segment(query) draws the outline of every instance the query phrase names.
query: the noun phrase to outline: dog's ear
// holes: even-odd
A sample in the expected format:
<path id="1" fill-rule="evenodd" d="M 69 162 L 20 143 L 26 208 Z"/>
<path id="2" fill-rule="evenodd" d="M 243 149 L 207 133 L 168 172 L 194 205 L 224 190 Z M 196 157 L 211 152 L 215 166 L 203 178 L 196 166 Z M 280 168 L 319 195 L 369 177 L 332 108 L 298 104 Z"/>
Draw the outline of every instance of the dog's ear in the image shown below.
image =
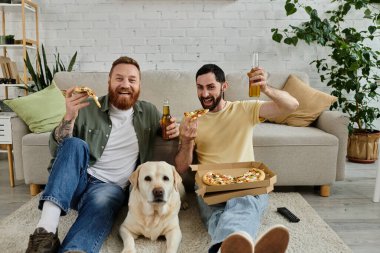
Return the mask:
<path id="1" fill-rule="evenodd" d="M 136 170 L 130 175 L 129 180 L 132 186 L 132 187 L 136 187 L 138 190 L 138 179 L 141 166 L 142 165 L 138 166 Z"/>
<path id="2" fill-rule="evenodd" d="M 175 190 L 178 192 L 179 190 L 179 186 L 182 182 L 182 178 L 178 172 L 176 170 L 174 166 L 171 166 L 173 171 L 174 185 Z"/>

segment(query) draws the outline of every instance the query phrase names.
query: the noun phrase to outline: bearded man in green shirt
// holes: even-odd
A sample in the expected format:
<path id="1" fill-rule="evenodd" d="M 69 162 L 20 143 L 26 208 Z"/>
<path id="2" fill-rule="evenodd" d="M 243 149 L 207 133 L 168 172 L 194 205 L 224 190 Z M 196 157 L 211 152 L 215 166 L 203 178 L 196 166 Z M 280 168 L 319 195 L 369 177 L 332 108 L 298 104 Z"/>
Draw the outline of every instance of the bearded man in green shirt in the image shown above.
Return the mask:
<path id="1" fill-rule="evenodd" d="M 94 102 L 83 102 L 88 98 L 88 94 L 77 94 L 73 92 L 75 87 L 67 90 L 66 99 L 66 113 L 62 121 L 51 134 L 49 143 L 50 149 L 54 157 L 51 168 L 49 179 L 39 203 L 39 207 L 42 211 L 41 217 L 34 232 L 30 237 L 27 252 L 99 252 L 103 242 L 109 233 L 116 215 L 122 206 L 129 192 L 127 189 L 129 177 L 139 163 L 143 163 L 151 159 L 154 138 L 161 132 L 160 121 L 161 114 L 154 105 L 148 102 L 138 100 L 140 90 L 141 74 L 139 65 L 134 59 L 127 57 L 121 57 L 113 62 L 109 75 L 108 88 L 108 95 L 101 97 L 99 101 L 101 105 L 100 110 Z M 72 226 L 61 244 L 57 236 L 57 230 L 60 216 L 67 214 L 69 207 L 78 211 L 78 218 Z M 171 139 L 179 136 L 179 130 L 174 117 L 171 124 L 165 129 Z"/>

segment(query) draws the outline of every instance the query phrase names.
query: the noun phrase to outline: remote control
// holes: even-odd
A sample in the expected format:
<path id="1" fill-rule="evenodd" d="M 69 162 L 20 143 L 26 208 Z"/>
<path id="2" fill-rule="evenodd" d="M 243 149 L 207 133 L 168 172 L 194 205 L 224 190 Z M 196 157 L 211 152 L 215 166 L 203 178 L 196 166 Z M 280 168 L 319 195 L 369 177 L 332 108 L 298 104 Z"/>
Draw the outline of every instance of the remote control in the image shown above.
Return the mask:
<path id="1" fill-rule="evenodd" d="M 290 211 L 285 207 L 279 207 L 278 209 L 277 207 L 277 212 L 278 212 L 283 216 L 289 220 L 291 222 L 298 222 L 301 220 Z"/>

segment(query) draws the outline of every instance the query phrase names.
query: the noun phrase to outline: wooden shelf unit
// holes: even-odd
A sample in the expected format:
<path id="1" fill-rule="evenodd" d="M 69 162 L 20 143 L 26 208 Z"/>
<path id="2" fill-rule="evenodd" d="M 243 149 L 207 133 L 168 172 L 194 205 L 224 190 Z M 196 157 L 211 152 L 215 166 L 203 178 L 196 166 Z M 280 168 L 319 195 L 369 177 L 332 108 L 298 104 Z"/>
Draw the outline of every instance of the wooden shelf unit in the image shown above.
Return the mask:
<path id="1" fill-rule="evenodd" d="M 3 54 L 6 58 L 7 54 L 7 50 L 15 49 L 19 49 L 23 50 L 23 71 L 22 82 L 23 80 L 23 85 L 27 86 L 28 82 L 28 77 L 26 64 L 24 63 L 24 59 L 26 59 L 26 53 L 28 49 L 33 49 L 38 51 L 39 47 L 39 43 L 38 12 L 38 4 L 30 0 L 22 0 L 20 4 L 9 4 L 1 3 L 0 8 L 2 19 L 2 35 L 6 35 L 6 13 L 21 13 L 22 21 L 22 33 L 21 44 L 4 44 L 0 45 L 0 48 L 3 48 Z M 26 37 L 26 16 L 27 12 L 34 13 L 35 25 L 35 37 L 34 39 Z M 13 87 L 15 86 L 4 85 L 5 91 L 5 97 L 8 98 L 8 87 Z M 27 95 L 27 89 L 25 89 L 25 95 Z"/>

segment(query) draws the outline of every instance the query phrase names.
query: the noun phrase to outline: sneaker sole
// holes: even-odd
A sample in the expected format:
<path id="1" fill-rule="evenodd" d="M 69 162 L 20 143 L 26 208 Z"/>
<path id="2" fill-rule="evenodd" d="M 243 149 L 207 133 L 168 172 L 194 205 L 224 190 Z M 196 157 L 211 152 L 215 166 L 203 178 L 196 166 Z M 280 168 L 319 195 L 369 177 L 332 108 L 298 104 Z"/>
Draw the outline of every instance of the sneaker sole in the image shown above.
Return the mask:
<path id="1" fill-rule="evenodd" d="M 258 240 L 255 246 L 255 253 L 285 253 L 286 250 L 289 242 L 289 233 L 287 228 L 283 226 L 277 226 L 275 227 L 270 229 L 264 234 Z"/>
<path id="2" fill-rule="evenodd" d="M 221 246 L 221 253 L 253 253 L 253 243 L 247 238 L 242 235 L 238 234 L 233 234 L 224 240 Z"/>

